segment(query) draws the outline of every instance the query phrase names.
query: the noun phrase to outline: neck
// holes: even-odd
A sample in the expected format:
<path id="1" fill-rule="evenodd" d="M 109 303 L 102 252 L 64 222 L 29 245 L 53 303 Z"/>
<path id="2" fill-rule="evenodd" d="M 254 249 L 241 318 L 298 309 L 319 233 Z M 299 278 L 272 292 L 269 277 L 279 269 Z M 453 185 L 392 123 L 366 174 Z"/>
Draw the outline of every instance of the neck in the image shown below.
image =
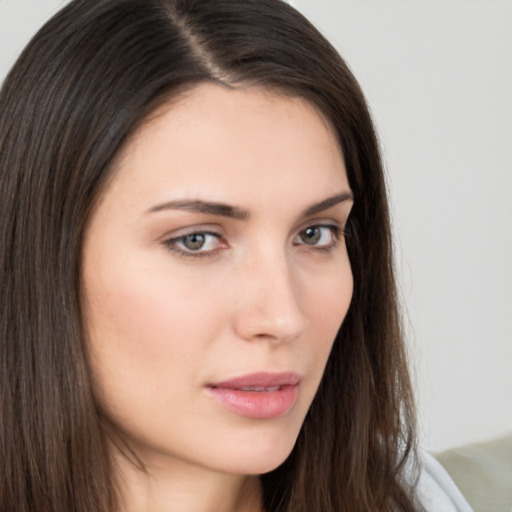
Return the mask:
<path id="1" fill-rule="evenodd" d="M 121 512 L 262 512 L 261 482 L 258 476 L 236 475 L 215 472 L 205 468 L 174 460 L 169 465 L 153 464 L 143 470 L 121 455 L 116 458 L 122 481 L 121 492 Z"/>

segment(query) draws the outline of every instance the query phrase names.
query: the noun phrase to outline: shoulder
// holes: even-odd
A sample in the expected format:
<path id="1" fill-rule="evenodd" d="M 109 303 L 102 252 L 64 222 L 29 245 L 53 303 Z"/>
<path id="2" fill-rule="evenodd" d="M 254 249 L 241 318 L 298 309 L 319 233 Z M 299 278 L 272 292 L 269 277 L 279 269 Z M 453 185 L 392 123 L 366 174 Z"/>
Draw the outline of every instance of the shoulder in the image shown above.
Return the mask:
<path id="1" fill-rule="evenodd" d="M 460 491 L 447 472 L 443 467 L 433 456 L 426 452 L 422 452 L 420 459 L 420 471 L 418 479 L 416 491 L 418 500 L 427 512 L 472 512 L 472 509 L 465 499 Z"/>
<path id="2" fill-rule="evenodd" d="M 437 455 L 438 459 L 450 475 L 476 512 L 512 512 L 512 433 L 503 437 L 480 443 L 473 444 L 445 451 Z"/>

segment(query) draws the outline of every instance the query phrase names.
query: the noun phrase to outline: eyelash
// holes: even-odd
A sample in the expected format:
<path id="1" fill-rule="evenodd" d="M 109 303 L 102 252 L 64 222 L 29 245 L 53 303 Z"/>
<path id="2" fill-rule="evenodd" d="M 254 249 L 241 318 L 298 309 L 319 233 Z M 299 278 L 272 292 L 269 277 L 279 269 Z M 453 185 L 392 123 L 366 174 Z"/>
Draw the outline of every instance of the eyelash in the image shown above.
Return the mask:
<path id="1" fill-rule="evenodd" d="M 196 235 L 216 238 L 219 242 L 225 240 L 220 234 L 215 232 L 198 230 L 165 240 L 162 243 L 167 249 L 181 257 L 188 258 L 198 258 L 211 257 L 223 248 L 208 250 L 199 250 L 195 251 L 182 249 L 176 244 L 181 243 L 188 237 Z M 295 246 L 304 246 L 311 250 L 327 253 L 330 252 L 337 247 L 340 239 L 346 235 L 340 226 L 331 224 L 313 224 L 301 230 L 294 239 L 304 233 L 309 229 L 315 228 L 324 229 L 328 229 L 332 235 L 332 239 L 329 244 L 320 246 L 310 245 L 306 243 L 294 243 Z"/>
<path id="2" fill-rule="evenodd" d="M 313 228 L 328 229 L 332 236 L 331 242 L 326 245 L 320 245 L 318 246 L 305 243 L 298 243 L 293 245 L 302 245 L 308 248 L 316 251 L 327 252 L 327 253 L 331 251 L 338 246 L 338 243 L 343 234 L 342 230 L 339 226 L 335 225 L 327 224 L 318 224 L 314 225 L 308 226 L 299 232 L 296 238 L 308 230 Z"/>
<path id="3" fill-rule="evenodd" d="M 208 257 L 218 252 L 219 249 L 216 249 L 208 251 L 200 250 L 196 251 L 188 250 L 184 250 L 177 246 L 178 243 L 183 242 L 185 238 L 196 235 L 209 236 L 216 238 L 218 240 L 223 240 L 223 237 L 219 234 L 214 232 L 208 231 L 200 231 L 195 231 L 176 237 L 163 241 L 163 243 L 166 247 L 168 249 L 179 256 L 186 258 L 195 258 Z"/>

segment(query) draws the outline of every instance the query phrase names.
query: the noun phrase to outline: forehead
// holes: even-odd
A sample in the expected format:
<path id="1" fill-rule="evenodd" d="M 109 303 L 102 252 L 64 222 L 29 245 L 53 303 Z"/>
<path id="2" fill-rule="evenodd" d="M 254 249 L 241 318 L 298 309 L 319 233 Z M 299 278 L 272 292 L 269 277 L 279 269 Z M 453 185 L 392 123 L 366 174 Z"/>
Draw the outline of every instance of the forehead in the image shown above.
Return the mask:
<path id="1" fill-rule="evenodd" d="M 330 196 L 334 189 L 348 188 L 342 153 L 332 127 L 314 106 L 302 99 L 255 87 L 234 89 L 212 84 L 201 84 L 165 104 L 146 119 L 121 150 L 114 168 L 115 189 L 136 189 L 141 193 L 153 188 L 156 195 L 174 192 L 189 197 L 206 193 L 220 196 L 248 193 L 253 196 L 258 194 L 273 195 L 275 200 L 283 200 L 283 192 L 291 192 L 291 185 L 309 190 L 314 194 Z"/>

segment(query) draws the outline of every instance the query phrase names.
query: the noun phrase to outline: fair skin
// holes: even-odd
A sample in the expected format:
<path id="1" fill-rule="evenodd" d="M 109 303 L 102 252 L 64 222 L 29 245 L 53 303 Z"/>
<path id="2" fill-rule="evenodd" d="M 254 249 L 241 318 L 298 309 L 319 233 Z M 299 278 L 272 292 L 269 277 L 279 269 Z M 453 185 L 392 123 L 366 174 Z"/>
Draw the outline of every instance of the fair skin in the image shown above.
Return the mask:
<path id="1" fill-rule="evenodd" d="M 341 150 L 328 123 L 305 101 L 252 87 L 233 89 L 203 83 L 161 108 L 137 130 L 118 156 L 110 183 L 93 211 L 86 230 L 83 249 L 83 276 L 84 314 L 100 406 L 147 470 L 142 471 L 114 450 L 123 482 L 124 512 L 255 512 L 262 509 L 258 475 L 280 466 L 291 451 L 320 382 L 337 331 L 350 305 L 353 283 L 343 232 L 352 203 Z"/>

